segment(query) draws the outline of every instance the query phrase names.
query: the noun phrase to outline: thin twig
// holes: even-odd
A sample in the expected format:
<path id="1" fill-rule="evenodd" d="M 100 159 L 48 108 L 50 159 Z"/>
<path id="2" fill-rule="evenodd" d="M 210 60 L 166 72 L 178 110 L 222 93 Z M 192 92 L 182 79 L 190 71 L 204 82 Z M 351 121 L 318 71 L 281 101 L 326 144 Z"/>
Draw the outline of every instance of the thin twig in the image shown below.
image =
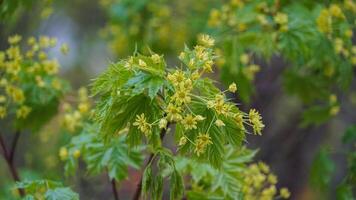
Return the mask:
<path id="1" fill-rule="evenodd" d="M 16 182 L 20 182 L 20 178 L 18 174 L 17 169 L 13 161 L 14 159 L 14 153 L 16 149 L 17 143 L 19 139 L 20 133 L 18 130 L 15 135 L 14 139 L 10 148 L 10 151 L 7 150 L 3 137 L 2 139 L 2 134 L 0 134 L 0 144 L 2 148 L 4 158 L 8 166 L 13 179 Z M 23 197 L 25 196 L 25 192 L 23 188 L 18 188 L 18 191 L 21 197 Z"/>
<path id="2" fill-rule="evenodd" d="M 10 162 L 13 162 L 14 157 L 16 149 L 17 144 L 21 133 L 19 132 L 21 131 L 16 131 L 14 138 L 12 143 L 10 152 L 9 157 Z"/>
<path id="3" fill-rule="evenodd" d="M 139 200 L 142 192 L 142 185 L 143 175 L 142 173 L 139 181 L 135 192 L 133 198 L 133 200 Z M 168 123 L 166 129 L 162 129 L 160 134 L 160 138 L 162 142 L 164 138 L 169 127 L 170 123 Z M 154 153 L 151 153 L 149 157 L 147 162 L 146 163 L 144 168 L 142 169 L 145 169 L 152 161 L 154 157 Z"/>
<path id="4" fill-rule="evenodd" d="M 111 181 L 112 189 L 114 197 L 115 200 L 119 200 L 119 197 L 118 192 L 116 187 L 116 183 L 115 179 L 112 179 Z"/>

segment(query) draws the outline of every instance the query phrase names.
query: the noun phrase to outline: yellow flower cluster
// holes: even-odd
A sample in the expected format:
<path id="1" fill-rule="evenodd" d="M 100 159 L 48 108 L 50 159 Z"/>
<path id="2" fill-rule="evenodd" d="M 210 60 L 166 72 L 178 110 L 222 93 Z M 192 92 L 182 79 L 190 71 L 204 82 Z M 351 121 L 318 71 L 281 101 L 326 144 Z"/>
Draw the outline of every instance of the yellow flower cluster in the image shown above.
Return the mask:
<path id="1" fill-rule="evenodd" d="M 210 12 L 210 16 L 207 24 L 211 27 L 221 27 L 226 26 L 233 30 L 237 32 L 242 32 L 249 31 L 250 26 L 255 30 L 256 26 L 264 30 L 275 30 L 272 22 L 269 18 L 273 18 L 275 23 L 279 25 L 278 27 L 280 31 L 284 32 L 288 30 L 288 17 L 285 13 L 277 12 L 276 15 L 272 15 L 275 13 L 275 9 L 263 1 L 259 3 L 249 3 L 249 11 L 251 15 L 255 15 L 254 20 L 248 21 L 249 22 L 241 21 L 240 18 L 239 13 L 244 13 L 246 7 L 246 1 L 237 0 L 233 0 L 225 4 L 219 9 L 212 9 Z M 254 8 L 250 10 L 250 6 L 254 6 Z"/>
<path id="2" fill-rule="evenodd" d="M 88 118 L 90 114 L 91 104 L 90 100 L 89 99 L 88 92 L 86 88 L 83 87 L 78 90 L 78 102 L 76 108 L 73 108 L 69 103 L 65 103 L 63 107 L 65 112 L 62 123 L 65 129 L 72 133 L 79 129 L 83 125 L 83 121 Z"/>
<path id="3" fill-rule="evenodd" d="M 340 20 L 345 19 L 345 17 L 340 7 L 336 4 L 332 4 L 329 8 L 322 9 L 316 21 L 319 31 L 326 34 L 331 34 L 333 31 L 332 27 L 333 19 L 337 19 Z"/>
<path id="4" fill-rule="evenodd" d="M 8 115 L 8 111 L 13 111 L 18 119 L 25 119 L 31 113 L 32 109 L 28 103 L 26 94 L 23 88 L 29 86 L 41 88 L 52 89 L 58 91 L 62 90 L 61 82 L 56 76 L 59 70 L 60 65 L 56 59 L 49 59 L 46 52 L 48 48 L 52 48 L 56 46 L 57 41 L 56 38 L 51 38 L 46 36 L 42 36 L 37 39 L 35 37 L 31 37 L 26 40 L 27 46 L 22 48 L 19 46 L 23 39 L 21 35 L 13 35 L 8 38 L 9 47 L 5 50 L 0 52 L 0 72 L 2 76 L 0 79 L 0 119 L 4 118 Z"/>
<path id="5" fill-rule="evenodd" d="M 252 63 L 249 55 L 245 53 L 244 53 L 240 55 L 240 61 L 241 63 L 244 67 L 242 73 L 250 80 L 254 80 L 256 73 L 260 71 L 260 66 Z"/>
<path id="6" fill-rule="evenodd" d="M 196 144 L 195 143 L 195 148 L 194 152 L 199 156 L 203 153 L 205 152 L 206 148 L 209 144 L 213 144 L 212 140 L 211 142 L 211 136 L 210 138 L 209 134 L 205 134 L 199 133 L 195 142 Z"/>
<path id="7" fill-rule="evenodd" d="M 261 135 L 261 131 L 264 127 L 264 124 L 262 122 L 262 118 L 258 112 L 254 109 L 251 109 L 249 112 L 249 122 L 251 123 L 255 134 L 257 134 Z"/>
<path id="8" fill-rule="evenodd" d="M 143 133 L 147 136 L 151 135 L 152 126 L 158 125 L 160 129 L 166 129 L 168 122 L 179 125 L 184 129 L 183 134 L 179 140 L 178 145 L 181 146 L 188 144 L 194 145 L 194 153 L 198 156 L 202 155 L 206 150 L 208 146 L 214 143 L 209 134 L 210 129 L 213 125 L 219 128 L 225 128 L 227 117 L 231 121 L 235 122 L 237 127 L 244 132 L 246 131 L 244 124 L 251 125 L 254 133 L 260 135 L 263 128 L 262 118 L 256 110 L 252 109 L 249 114 L 241 112 L 235 105 L 227 101 L 225 96 L 225 92 L 235 93 L 237 90 L 237 86 L 234 82 L 229 86 L 227 90 L 223 92 L 217 92 L 208 96 L 202 95 L 196 90 L 195 85 L 202 81 L 201 77 L 204 73 L 212 71 L 214 53 L 212 50 L 214 43 L 214 39 L 207 35 L 200 35 L 198 39 L 198 45 L 192 50 L 187 48 L 180 54 L 179 59 L 187 66 L 187 70 L 177 69 L 166 74 L 166 79 L 172 87 L 170 91 L 165 93 L 167 96 L 162 99 L 167 101 L 163 104 L 164 117 L 153 122 L 148 122 L 144 113 L 137 115 L 133 125 L 137 127 L 139 131 Z M 137 62 L 140 68 L 149 68 L 148 64 L 153 62 L 132 57 L 125 64 L 125 69 L 133 70 Z M 193 105 L 198 104 L 206 106 L 210 113 L 214 114 L 213 118 L 206 116 L 202 113 L 195 113 Z M 161 62 L 161 57 L 153 55 L 150 58 L 154 63 Z M 207 130 L 201 130 L 203 124 L 210 124 Z M 195 132 L 194 136 L 190 135 L 191 132 Z"/>
<path id="9" fill-rule="evenodd" d="M 189 21 L 192 15 L 187 15 L 187 13 L 195 13 L 204 14 L 209 8 L 202 9 L 211 4 L 202 4 L 198 2 L 186 0 L 182 0 L 174 4 L 174 8 L 168 1 L 162 1 L 158 2 L 154 1 L 148 1 L 141 5 L 145 12 L 137 12 L 137 8 L 133 7 L 129 4 L 126 5 L 120 1 L 106 0 L 102 0 L 101 5 L 108 10 L 113 6 L 118 5 L 128 11 L 125 20 L 113 20 L 101 31 L 101 35 L 109 40 L 108 44 L 111 50 L 117 55 L 122 55 L 130 52 L 130 44 L 134 44 L 138 38 L 151 46 L 157 46 L 162 49 L 177 50 L 182 48 L 185 41 L 189 41 L 191 37 L 195 37 L 196 34 L 190 30 L 186 22 Z M 145 26 L 140 26 L 140 24 L 145 24 Z"/>
<path id="10" fill-rule="evenodd" d="M 244 197 L 244 199 L 249 200 L 272 200 L 276 198 L 288 199 L 290 197 L 290 193 L 287 188 L 281 188 L 278 195 L 276 187 L 278 181 L 276 176 L 270 172 L 269 166 L 262 162 L 255 164 L 251 164 L 244 173 L 244 184 L 242 190 Z"/>
<path id="11" fill-rule="evenodd" d="M 64 161 L 68 159 L 69 155 L 73 155 L 74 158 L 78 159 L 80 157 L 81 153 L 82 152 L 78 149 L 76 149 L 69 153 L 67 148 L 65 147 L 61 147 L 59 151 L 59 156 L 62 161 Z"/>
<path id="12" fill-rule="evenodd" d="M 137 115 L 136 118 L 135 123 L 134 121 L 133 125 L 138 127 L 139 130 L 147 136 L 149 136 L 151 133 L 151 124 L 148 123 L 145 117 L 145 115 L 143 112 L 141 115 Z"/>
<path id="13" fill-rule="evenodd" d="M 274 16 L 274 20 L 279 26 L 280 24 L 280 28 L 279 30 L 283 32 L 286 32 L 288 29 L 288 15 L 284 13 L 279 12 Z"/>

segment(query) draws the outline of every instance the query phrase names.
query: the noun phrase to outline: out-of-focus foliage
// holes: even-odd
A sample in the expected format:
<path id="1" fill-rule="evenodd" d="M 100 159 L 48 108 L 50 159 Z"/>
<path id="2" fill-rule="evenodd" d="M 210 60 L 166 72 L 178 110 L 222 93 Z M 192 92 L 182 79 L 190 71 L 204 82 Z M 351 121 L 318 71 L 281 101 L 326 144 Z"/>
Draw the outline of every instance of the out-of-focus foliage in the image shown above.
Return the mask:
<path id="1" fill-rule="evenodd" d="M 15 187 L 18 188 L 24 189 L 26 192 L 26 196 L 22 199 L 29 200 L 37 200 L 41 199 L 52 200 L 79 200 L 79 195 L 74 192 L 69 188 L 67 187 L 63 187 L 63 186 L 60 182 L 56 182 L 48 180 L 35 180 L 33 181 L 25 181 L 17 183 Z"/>
<path id="2" fill-rule="evenodd" d="M 22 9 L 32 9 L 35 5 L 41 8 L 40 16 L 43 18 L 46 18 L 53 13 L 53 9 L 51 6 L 53 0 L 41 0 L 43 1 L 35 0 L 1 0 L 0 3 L 0 22 L 2 22 L 2 20 L 9 20 L 11 16 L 12 17 L 15 16 L 18 11 Z"/>
<path id="3" fill-rule="evenodd" d="M 60 99 L 68 88 L 68 84 L 57 76 L 60 65 L 56 59 L 51 59 L 47 52 L 48 49 L 55 47 L 57 42 L 55 38 L 50 38 L 42 35 L 39 39 L 30 36 L 26 42 L 28 46 L 20 46 L 22 38 L 19 34 L 8 38 L 9 46 L 6 50 L 0 52 L 0 119 L 8 118 L 13 119 L 15 128 L 20 130 L 25 129 L 37 130 L 45 124 L 56 113 Z"/>
<path id="4" fill-rule="evenodd" d="M 239 0 L 229 1 L 222 5 L 217 1 L 196 2 L 186 1 L 169 2 L 163 1 L 116 1 L 100 1 L 107 12 L 110 22 L 103 32 L 109 39 L 109 44 L 117 56 L 126 55 L 128 51 L 147 45 L 152 46 L 160 52 L 177 51 L 177 43 L 182 45 L 182 40 L 191 43 L 197 33 L 208 32 L 214 35 L 217 39 L 217 65 L 222 67 L 221 78 L 226 85 L 234 81 L 239 82 L 239 97 L 245 102 L 249 102 L 251 97 L 255 92 L 253 84 L 255 74 L 261 70 L 258 63 L 262 61 L 269 62 L 274 55 L 283 58 L 286 66 L 283 71 L 283 84 L 286 92 L 299 97 L 307 106 L 303 116 L 304 120 L 303 125 L 320 124 L 337 114 L 340 109 L 337 100 L 329 102 L 330 97 L 343 91 L 347 90 L 353 77 L 353 68 L 356 62 L 356 48 L 352 43 L 356 6 L 352 0 L 332 4 L 321 1 L 290 1 L 270 0 L 266 1 L 256 0 L 249 1 Z M 210 12 L 210 17 L 206 17 L 206 12 Z"/>
<path id="5" fill-rule="evenodd" d="M 101 0 L 100 4 L 106 12 L 109 20 L 106 26 L 100 33 L 109 40 L 109 46 L 118 57 L 123 57 L 128 55 L 138 47 L 143 51 L 147 51 L 147 45 L 153 48 L 158 53 L 178 53 L 184 47 L 184 43 L 191 44 L 195 41 L 196 36 L 204 30 L 206 26 L 206 20 L 209 15 L 210 8 L 219 2 L 212 0 L 194 1 L 184 0 L 176 1 L 164 0 Z"/>
<path id="6" fill-rule="evenodd" d="M 260 68 L 255 62 L 262 60 L 268 61 L 275 55 L 282 57 L 286 62 L 287 67 L 284 71 L 283 81 L 286 91 L 293 95 L 297 95 L 305 104 L 310 105 L 323 103 L 325 105 L 312 106 L 304 112 L 304 126 L 314 123 L 318 124 L 337 114 L 340 109 L 334 94 L 329 104 L 330 95 L 337 91 L 347 89 L 353 77 L 353 67 L 356 63 L 356 47 L 352 45 L 352 40 L 356 8 L 356 4 L 352 1 L 346 1 L 336 4 L 327 4 L 316 1 L 295 2 L 287 1 L 263 1 L 255 0 L 253 1 L 232 1 L 224 5 L 219 9 L 212 10 L 210 15 L 209 24 L 220 39 L 223 54 L 221 62 L 223 67 L 222 79 L 227 81 L 240 80 L 240 95 L 243 100 L 248 101 L 254 90 L 251 81 Z"/>
<path id="7" fill-rule="evenodd" d="M 312 186 L 320 191 L 321 198 L 330 196 L 331 195 L 335 195 L 337 200 L 347 200 L 354 199 L 356 195 L 354 192 L 356 184 L 356 139 L 356 126 L 355 125 L 348 127 L 344 134 L 342 139 L 342 143 L 347 147 L 345 152 L 341 152 L 346 155 L 347 159 L 347 169 L 346 173 L 334 192 L 330 187 L 333 176 L 336 172 L 335 168 L 335 164 L 332 158 L 333 152 L 324 148 L 321 149 L 314 159 L 311 171 L 310 178 L 310 182 Z"/>

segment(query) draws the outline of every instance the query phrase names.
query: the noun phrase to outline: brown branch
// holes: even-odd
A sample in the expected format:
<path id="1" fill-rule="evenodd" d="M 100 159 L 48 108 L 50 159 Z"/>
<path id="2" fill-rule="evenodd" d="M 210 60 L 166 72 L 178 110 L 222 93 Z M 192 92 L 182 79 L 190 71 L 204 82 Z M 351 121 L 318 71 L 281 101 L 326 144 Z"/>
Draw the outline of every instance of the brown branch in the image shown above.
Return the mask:
<path id="1" fill-rule="evenodd" d="M 119 197 L 118 192 L 116 187 L 116 183 L 115 179 L 112 179 L 111 181 L 112 189 L 114 197 L 115 200 L 119 200 Z"/>
<path id="2" fill-rule="evenodd" d="M 18 174 L 17 169 L 13 161 L 14 159 L 14 154 L 17 144 L 20 134 L 19 130 L 18 132 L 17 130 L 9 152 L 8 150 L 3 139 L 1 133 L 0 136 L 0 144 L 2 148 L 3 152 L 3 156 L 8 166 L 13 179 L 16 182 L 20 182 L 20 178 Z M 18 188 L 18 191 L 21 197 L 23 197 L 25 196 L 25 192 L 23 188 Z"/>
<path id="3" fill-rule="evenodd" d="M 10 162 L 13 162 L 14 157 L 16 149 L 17 144 L 21 133 L 19 132 L 21 131 L 16 131 L 14 138 L 12 143 L 10 152 L 9 157 Z"/>
<path id="4" fill-rule="evenodd" d="M 141 174 L 141 176 L 137 186 L 136 190 L 132 199 L 135 200 L 139 200 L 142 192 L 142 186 L 143 174 Z M 160 138 L 162 142 L 164 138 L 169 127 L 170 123 L 168 123 L 166 129 L 162 129 L 160 134 Z M 147 162 L 146 163 L 144 168 L 142 169 L 144 169 L 151 163 L 154 158 L 154 153 L 151 153 L 149 157 Z"/>

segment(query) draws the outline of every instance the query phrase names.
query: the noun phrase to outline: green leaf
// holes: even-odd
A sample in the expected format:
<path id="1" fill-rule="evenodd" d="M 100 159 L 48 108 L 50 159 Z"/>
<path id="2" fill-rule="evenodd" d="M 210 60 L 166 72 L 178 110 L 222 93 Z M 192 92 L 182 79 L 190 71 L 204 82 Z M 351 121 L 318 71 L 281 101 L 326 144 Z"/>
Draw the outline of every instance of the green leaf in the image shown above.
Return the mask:
<path id="1" fill-rule="evenodd" d="M 336 190 L 336 199 L 339 200 L 350 200 L 354 199 L 353 193 L 352 191 L 352 187 L 348 185 L 344 184 L 342 184 L 338 186 Z"/>
<path id="2" fill-rule="evenodd" d="M 319 125 L 326 121 L 331 117 L 330 112 L 330 107 L 328 106 L 313 106 L 308 109 L 304 111 L 303 116 L 302 126 L 306 127 L 307 126 L 313 124 Z"/>
<path id="3" fill-rule="evenodd" d="M 348 127 L 343 136 L 342 141 L 344 144 L 351 143 L 355 142 L 356 140 L 356 125 L 351 125 L 353 126 Z"/>
<path id="4" fill-rule="evenodd" d="M 183 179 L 183 178 L 180 173 L 176 170 L 175 169 L 170 177 L 170 198 L 171 200 L 180 199 L 182 198 L 184 190 Z"/>
<path id="5" fill-rule="evenodd" d="M 318 153 L 314 159 L 312 165 L 310 175 L 310 184 L 315 188 L 319 189 L 323 191 L 327 191 L 330 183 L 335 166 L 329 155 L 328 151 L 324 148 L 322 148 Z"/>
<path id="6" fill-rule="evenodd" d="M 153 76 L 153 75 L 141 72 L 140 72 L 136 74 L 132 77 L 132 78 L 128 80 L 124 87 L 132 90 L 132 94 L 138 94 L 143 93 L 143 91 L 147 89 L 148 91 L 148 95 L 151 99 L 155 98 L 159 90 L 163 85 L 166 81 L 161 77 L 157 76 Z"/>
<path id="7" fill-rule="evenodd" d="M 66 187 L 62 188 L 49 189 L 45 194 L 45 196 L 46 200 L 79 200 L 79 195 L 71 190 L 70 188 Z"/>
<path id="8" fill-rule="evenodd" d="M 152 169 L 150 164 L 149 166 L 147 166 L 145 170 L 144 170 L 142 182 L 142 191 L 144 198 L 150 191 L 152 187 L 153 189 L 153 184 Z"/>

